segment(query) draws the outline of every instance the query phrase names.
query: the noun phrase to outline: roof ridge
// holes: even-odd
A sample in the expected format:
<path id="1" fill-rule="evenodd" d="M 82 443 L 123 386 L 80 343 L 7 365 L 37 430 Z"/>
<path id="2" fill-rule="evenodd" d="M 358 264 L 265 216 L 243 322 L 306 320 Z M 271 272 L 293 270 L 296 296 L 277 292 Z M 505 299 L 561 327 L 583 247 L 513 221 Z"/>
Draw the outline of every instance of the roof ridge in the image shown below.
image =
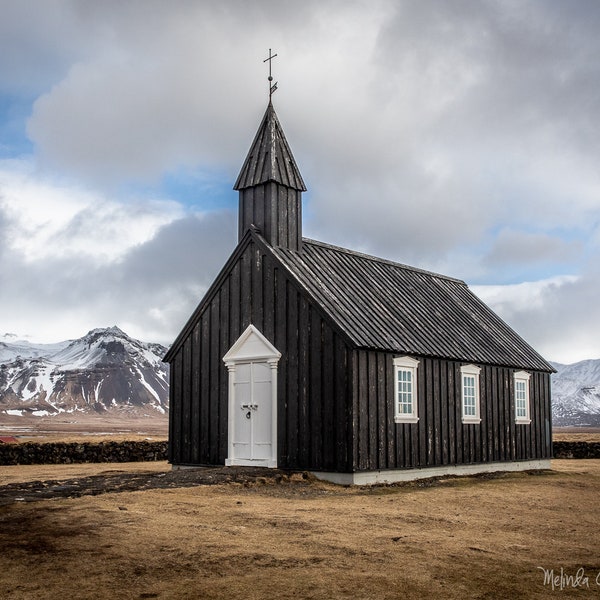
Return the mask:
<path id="1" fill-rule="evenodd" d="M 361 258 L 419 273 L 465 285 L 467 285 L 465 281 L 457 278 L 412 266 L 358 251 L 312 239 L 303 237 L 303 243 L 313 245 L 320 246 L 348 254 Z"/>

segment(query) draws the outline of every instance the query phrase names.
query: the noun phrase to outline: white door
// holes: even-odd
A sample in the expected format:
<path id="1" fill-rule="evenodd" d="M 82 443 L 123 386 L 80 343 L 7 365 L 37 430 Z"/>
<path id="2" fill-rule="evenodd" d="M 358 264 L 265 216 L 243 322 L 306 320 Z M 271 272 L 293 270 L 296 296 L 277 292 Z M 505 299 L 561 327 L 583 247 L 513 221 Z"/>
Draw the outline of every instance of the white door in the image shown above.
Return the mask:
<path id="1" fill-rule="evenodd" d="M 233 448 L 236 464 L 256 464 L 270 459 L 272 454 L 272 425 L 271 418 L 272 414 L 271 381 L 271 366 L 266 362 L 251 362 L 236 365 L 235 374 L 235 396 L 233 434 Z"/>
<path id="2" fill-rule="evenodd" d="M 250 325 L 223 358 L 229 372 L 228 433 L 228 454 L 225 465 L 248 465 L 277 467 L 277 365 L 281 355 L 254 325 Z"/>

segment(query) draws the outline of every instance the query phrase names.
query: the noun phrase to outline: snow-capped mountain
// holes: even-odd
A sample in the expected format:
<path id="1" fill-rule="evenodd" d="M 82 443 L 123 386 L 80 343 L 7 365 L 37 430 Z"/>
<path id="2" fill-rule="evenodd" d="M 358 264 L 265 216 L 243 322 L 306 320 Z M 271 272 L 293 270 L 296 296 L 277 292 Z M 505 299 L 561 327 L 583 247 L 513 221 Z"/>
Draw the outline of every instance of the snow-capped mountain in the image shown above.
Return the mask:
<path id="1" fill-rule="evenodd" d="M 569 365 L 565 365 L 558 363 L 552 363 L 557 372 L 552 375 L 552 402 L 553 422 L 554 426 L 600 426 L 600 359 L 586 360 Z"/>
<path id="2" fill-rule="evenodd" d="M 97 412 L 124 410 L 134 413 L 151 409 L 163 414 L 168 410 L 168 365 L 161 361 L 167 349 L 160 345 L 141 342 L 128 336 L 117 327 L 94 329 L 80 339 L 51 344 L 33 344 L 2 336 L 0 340 L 0 414 L 45 416 L 74 411 Z"/>
<path id="3" fill-rule="evenodd" d="M 19 336 L 12 334 L 2 334 L 0 337 L 0 363 L 5 363 L 15 359 L 19 356 L 26 358 L 35 358 L 52 354 L 62 349 L 70 343 L 70 341 L 59 342 L 52 344 L 34 344 L 27 340 L 19 339 Z"/>

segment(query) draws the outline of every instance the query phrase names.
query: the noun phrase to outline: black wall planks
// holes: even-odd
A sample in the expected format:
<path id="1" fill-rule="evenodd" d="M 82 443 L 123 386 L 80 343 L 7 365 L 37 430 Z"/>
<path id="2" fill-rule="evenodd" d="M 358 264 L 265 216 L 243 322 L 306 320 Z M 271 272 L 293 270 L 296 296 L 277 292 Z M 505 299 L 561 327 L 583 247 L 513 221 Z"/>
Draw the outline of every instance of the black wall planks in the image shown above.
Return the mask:
<path id="1" fill-rule="evenodd" d="M 351 394 L 347 379 L 350 373 L 347 348 L 322 315 L 299 290 L 296 284 L 283 274 L 275 262 L 254 243 L 249 243 L 213 292 L 212 297 L 207 299 L 173 361 L 173 406 L 171 410 L 170 450 L 175 464 L 223 464 L 227 456 L 228 396 L 228 371 L 221 359 L 251 322 L 283 353 L 278 367 L 278 432 L 279 466 L 293 468 L 348 469 L 348 447 L 350 443 L 348 400 Z"/>
<path id="2" fill-rule="evenodd" d="M 237 251 L 186 329 L 187 335 L 172 357 L 169 457 L 174 464 L 223 464 L 227 456 L 228 398 L 228 371 L 221 359 L 250 323 L 255 324 L 283 355 L 278 366 L 278 463 L 280 467 L 332 471 L 395 469 L 551 457 L 549 373 L 531 372 L 531 425 L 514 425 L 513 368 L 481 365 L 481 425 L 463 424 L 461 417 L 461 362 L 417 355 L 419 362 L 417 383 L 419 422 L 414 424 L 395 424 L 393 353 L 351 347 L 347 339 L 273 255 L 249 234 L 246 245 Z"/>
<path id="3" fill-rule="evenodd" d="M 356 388 L 354 405 L 354 462 L 356 470 L 376 470 L 390 468 L 418 468 L 447 465 L 551 458 L 543 413 L 549 409 L 549 399 L 545 384 L 550 374 L 533 373 L 531 383 L 531 399 L 532 425 L 516 425 L 514 411 L 513 370 L 503 367 L 483 366 L 480 377 L 480 424 L 466 424 L 462 422 L 462 406 L 460 362 L 418 357 L 419 361 L 417 385 L 419 413 L 419 423 L 393 423 L 394 405 L 393 354 L 356 349 L 353 353 L 355 369 L 354 384 Z M 386 380 L 384 401 L 381 391 Z"/>

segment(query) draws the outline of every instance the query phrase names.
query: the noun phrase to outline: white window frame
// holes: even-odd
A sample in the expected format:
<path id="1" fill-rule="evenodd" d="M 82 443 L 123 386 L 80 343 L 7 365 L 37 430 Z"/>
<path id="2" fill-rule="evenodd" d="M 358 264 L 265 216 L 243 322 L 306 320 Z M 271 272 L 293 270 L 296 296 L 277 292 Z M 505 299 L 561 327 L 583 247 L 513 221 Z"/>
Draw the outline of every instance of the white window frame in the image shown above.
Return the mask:
<path id="1" fill-rule="evenodd" d="M 462 422 L 466 424 L 477 424 L 481 422 L 480 413 L 480 376 L 481 368 L 474 365 L 470 364 L 461 366 L 461 402 Z M 465 414 L 466 400 L 470 400 L 474 398 L 474 414 Z M 473 394 L 465 394 L 467 388 L 473 390 Z M 472 382 L 472 385 L 465 385 L 467 378 L 469 384 Z"/>
<path id="2" fill-rule="evenodd" d="M 514 385 L 515 411 L 515 420 L 516 424 L 521 424 L 526 425 L 531 423 L 530 414 L 530 382 L 531 374 L 524 371 L 519 371 L 514 373 L 513 377 Z M 525 414 L 519 415 L 519 400 L 525 400 Z M 520 399 L 519 388 L 522 383 L 523 387 L 524 397 Z"/>
<path id="3" fill-rule="evenodd" d="M 418 412 L 418 398 L 417 373 L 419 361 L 413 358 L 406 356 L 401 357 L 396 357 L 393 359 L 394 369 L 394 416 L 395 423 L 415 423 L 419 421 Z M 404 412 L 400 410 L 399 394 L 410 394 L 410 398 L 411 412 Z M 401 383 L 410 383 L 410 391 L 400 389 L 399 373 L 408 374 L 410 379 Z"/>

